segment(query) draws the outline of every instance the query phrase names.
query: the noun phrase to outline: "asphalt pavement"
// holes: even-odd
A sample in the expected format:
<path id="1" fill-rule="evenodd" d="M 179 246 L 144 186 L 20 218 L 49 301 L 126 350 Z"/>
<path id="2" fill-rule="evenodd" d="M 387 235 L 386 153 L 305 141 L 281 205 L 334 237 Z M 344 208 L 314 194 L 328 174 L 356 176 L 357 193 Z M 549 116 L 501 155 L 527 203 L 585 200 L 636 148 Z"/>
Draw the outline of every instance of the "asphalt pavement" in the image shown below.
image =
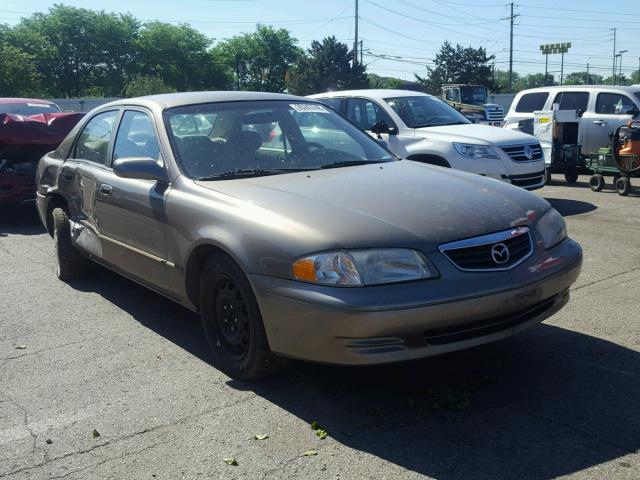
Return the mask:
<path id="1" fill-rule="evenodd" d="M 583 273 L 573 287 L 569 305 L 540 326 L 511 339 L 472 350 L 423 361 L 383 367 L 343 368 L 292 362 L 280 375 L 252 384 L 232 380 L 211 366 L 197 317 L 174 303 L 97 266 L 85 280 L 66 285 L 53 275 L 53 244 L 28 203 L 17 211 L 0 211 L 0 479 L 294 479 L 362 479 L 431 478 L 449 480 L 476 479 L 640 479 L 640 188 L 630 197 L 621 197 L 610 190 L 590 192 L 585 175 L 573 187 L 556 177 L 554 184 L 536 192 L 550 201 L 566 217 L 570 235 L 584 246 Z M 317 426 L 328 433 L 323 439 Z"/>

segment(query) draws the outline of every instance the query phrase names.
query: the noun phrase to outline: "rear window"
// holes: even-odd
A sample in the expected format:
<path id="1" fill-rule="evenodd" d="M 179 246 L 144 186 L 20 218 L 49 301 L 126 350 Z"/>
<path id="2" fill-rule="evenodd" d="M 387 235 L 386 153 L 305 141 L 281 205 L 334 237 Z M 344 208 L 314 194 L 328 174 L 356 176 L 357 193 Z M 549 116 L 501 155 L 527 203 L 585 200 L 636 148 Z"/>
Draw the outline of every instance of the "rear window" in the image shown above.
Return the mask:
<path id="1" fill-rule="evenodd" d="M 556 95 L 554 102 L 559 104 L 559 110 L 582 110 L 584 113 L 587 109 L 589 97 L 589 92 L 561 92 Z"/>
<path id="2" fill-rule="evenodd" d="M 538 110 L 542 110 L 549 95 L 549 92 L 536 92 L 523 95 L 519 101 L 516 107 L 515 111 L 521 113 L 531 113 Z"/>
<path id="3" fill-rule="evenodd" d="M 0 113 L 28 116 L 46 113 L 60 113 L 60 109 L 56 105 L 51 103 L 30 102 L 28 103 L 12 103 L 0 104 Z"/>

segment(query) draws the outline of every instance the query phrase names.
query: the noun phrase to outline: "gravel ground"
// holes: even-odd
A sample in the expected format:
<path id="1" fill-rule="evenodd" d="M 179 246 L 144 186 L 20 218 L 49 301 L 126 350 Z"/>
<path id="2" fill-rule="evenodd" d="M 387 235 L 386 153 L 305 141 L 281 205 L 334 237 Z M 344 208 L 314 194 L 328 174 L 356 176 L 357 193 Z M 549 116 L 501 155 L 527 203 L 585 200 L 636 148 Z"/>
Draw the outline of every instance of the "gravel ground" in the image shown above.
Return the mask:
<path id="1" fill-rule="evenodd" d="M 89 279 L 69 286 L 54 279 L 51 241 L 38 222 L 32 204 L 0 215 L 0 479 L 264 479 L 301 478 L 310 479 L 419 478 L 454 479 L 640 478 L 640 194 L 623 198 L 611 191 L 590 192 L 585 176 L 573 187 L 558 180 L 537 193 L 548 199 L 566 218 L 571 236 L 582 244 L 585 254 L 584 268 L 567 307 L 540 326 L 508 341 L 425 361 L 375 368 L 340 368 L 294 362 L 278 376 L 253 385 L 231 380 L 210 365 L 197 318 L 181 307 L 115 274 L 96 267 Z M 321 440 L 309 425 L 316 420 L 329 435 Z M 226 465 L 223 458 L 235 457 L 238 466 Z M 257 434 L 269 435 L 265 440 L 255 440 Z"/>

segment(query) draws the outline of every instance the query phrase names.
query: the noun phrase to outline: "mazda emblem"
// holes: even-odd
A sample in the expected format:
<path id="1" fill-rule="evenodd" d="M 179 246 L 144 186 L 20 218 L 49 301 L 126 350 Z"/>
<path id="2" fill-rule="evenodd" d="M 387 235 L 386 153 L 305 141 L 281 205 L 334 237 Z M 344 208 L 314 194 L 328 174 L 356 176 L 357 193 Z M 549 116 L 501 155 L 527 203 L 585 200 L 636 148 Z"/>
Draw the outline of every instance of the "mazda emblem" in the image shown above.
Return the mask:
<path id="1" fill-rule="evenodd" d="M 496 243 L 498 244 L 493 245 L 491 249 L 491 256 L 493 260 L 496 264 L 500 265 L 504 264 L 508 262 L 510 258 L 510 253 L 508 248 L 505 244 L 501 243 Z"/>
<path id="2" fill-rule="evenodd" d="M 524 155 L 527 159 L 532 160 L 534 155 L 533 153 L 533 149 L 529 145 L 525 145 L 527 146 L 524 146 L 523 151 Z"/>

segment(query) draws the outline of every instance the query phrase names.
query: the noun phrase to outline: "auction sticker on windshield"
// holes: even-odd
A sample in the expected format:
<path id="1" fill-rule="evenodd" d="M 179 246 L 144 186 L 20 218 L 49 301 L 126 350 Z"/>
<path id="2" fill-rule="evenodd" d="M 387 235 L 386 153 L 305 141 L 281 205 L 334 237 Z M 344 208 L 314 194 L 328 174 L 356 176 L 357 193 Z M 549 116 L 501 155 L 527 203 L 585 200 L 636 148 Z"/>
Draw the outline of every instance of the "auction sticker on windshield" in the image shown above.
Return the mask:
<path id="1" fill-rule="evenodd" d="M 303 103 L 301 104 L 290 104 L 290 107 L 297 112 L 314 113 L 330 113 L 327 109 L 321 105 L 308 103 Z"/>

